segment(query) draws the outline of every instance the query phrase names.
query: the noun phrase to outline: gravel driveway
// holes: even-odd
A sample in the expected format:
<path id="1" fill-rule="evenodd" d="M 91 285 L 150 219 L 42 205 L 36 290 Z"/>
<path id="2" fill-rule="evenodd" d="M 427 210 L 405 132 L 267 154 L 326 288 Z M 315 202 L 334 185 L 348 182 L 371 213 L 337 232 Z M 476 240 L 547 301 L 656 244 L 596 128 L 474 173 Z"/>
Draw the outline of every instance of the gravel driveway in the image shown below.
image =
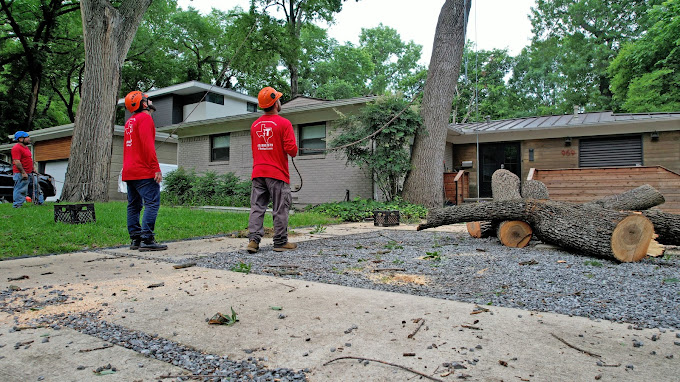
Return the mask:
<path id="1" fill-rule="evenodd" d="M 301 242 L 295 252 L 274 253 L 271 247 L 264 247 L 255 255 L 244 251 L 219 253 L 194 259 L 201 266 L 251 272 L 361 288 L 372 289 L 474 303 L 572 315 L 630 323 L 636 327 L 680 329 L 680 256 L 677 249 L 661 258 L 649 258 L 637 263 L 622 263 L 579 255 L 533 243 L 522 249 L 503 247 L 496 238 L 474 239 L 464 233 L 417 232 L 390 230 Z"/>

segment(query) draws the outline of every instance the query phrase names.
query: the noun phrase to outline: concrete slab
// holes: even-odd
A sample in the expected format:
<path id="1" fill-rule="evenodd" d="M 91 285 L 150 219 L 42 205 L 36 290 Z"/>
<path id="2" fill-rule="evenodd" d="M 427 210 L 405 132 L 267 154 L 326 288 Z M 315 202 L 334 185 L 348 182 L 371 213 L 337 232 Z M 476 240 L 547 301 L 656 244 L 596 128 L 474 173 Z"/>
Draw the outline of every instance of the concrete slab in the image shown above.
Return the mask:
<path id="1" fill-rule="evenodd" d="M 9 333 L 12 326 L 25 324 L 37 317 L 59 313 L 73 314 L 88 311 L 100 311 L 102 320 L 192 346 L 206 353 L 229 357 L 236 360 L 260 356 L 269 368 L 309 369 L 309 381 L 406 381 L 420 378 L 409 371 L 375 362 L 360 363 L 356 360 L 333 360 L 339 357 L 363 357 L 401 365 L 445 381 L 467 376 L 466 380 L 483 381 L 519 380 L 540 381 L 606 380 L 629 381 L 673 381 L 680 369 L 680 346 L 674 345 L 675 333 L 660 333 L 658 329 L 630 330 L 627 325 L 568 316 L 496 307 L 484 311 L 471 304 L 422 297 L 196 267 L 179 269 L 159 259 L 170 257 L 174 259 L 229 250 L 230 246 L 244 246 L 247 240 L 223 238 L 171 243 L 171 251 L 148 254 L 148 258 L 134 258 L 103 253 L 78 253 L 0 262 L 0 290 L 7 290 L 11 284 L 21 288 L 20 294 L 38 301 L 48 301 L 58 289 L 68 299 L 34 310 L 0 314 L 0 353 L 0 370 L 20 369 L 7 377 L 0 375 L 0 381 L 34 381 L 43 373 L 46 380 L 71 380 L 76 363 L 96 367 L 109 363 L 122 369 L 118 380 L 150 380 L 175 369 L 119 347 L 79 354 L 76 350 L 101 344 L 101 340 L 71 331 L 36 330 Z M 303 234 L 296 240 L 311 240 L 328 235 L 352 234 L 376 229 L 371 224 L 360 223 L 352 225 L 332 226 L 320 235 Z M 233 326 L 209 326 L 205 320 L 217 312 L 229 313 L 232 306 L 241 320 Z M 14 350 L 14 344 L 46 333 L 55 338 L 46 343 L 33 343 L 29 349 Z M 633 340 L 643 341 L 644 347 L 634 347 Z M 466 369 L 446 367 L 456 362 Z M 23 302 L 20 298 L 7 307 L 18 306 Z M 388 229 L 415 229 L 406 225 Z M 599 355 L 595 357 L 581 352 L 577 348 Z M 449 229 L 466 230 L 462 224 Z M 24 275 L 27 279 L 6 281 Z M 136 365 L 142 362 L 148 365 L 141 369 Z M 125 250 L 115 250 L 120 255 L 126 255 Z"/>

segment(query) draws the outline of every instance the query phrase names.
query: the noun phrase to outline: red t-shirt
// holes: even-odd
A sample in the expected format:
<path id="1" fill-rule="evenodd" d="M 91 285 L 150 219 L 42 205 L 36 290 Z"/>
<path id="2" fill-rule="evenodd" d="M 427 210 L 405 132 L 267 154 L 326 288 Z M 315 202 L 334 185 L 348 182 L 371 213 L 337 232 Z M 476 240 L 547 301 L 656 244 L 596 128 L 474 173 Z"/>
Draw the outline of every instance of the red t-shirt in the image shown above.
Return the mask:
<path id="1" fill-rule="evenodd" d="M 264 177 L 278 179 L 290 184 L 289 174 L 288 155 L 296 157 L 298 149 L 292 125 L 290 121 L 278 115 L 263 115 L 254 122 L 251 127 L 251 145 L 253 157 L 253 168 L 251 180 L 258 177 Z"/>
<path id="2" fill-rule="evenodd" d="M 31 151 L 28 147 L 18 143 L 12 147 L 11 151 L 12 161 L 16 160 L 20 160 L 22 166 L 26 173 L 31 173 L 34 171 L 33 162 L 32 158 Z M 13 163 L 13 173 L 20 173 L 19 169 Z"/>
<path id="3" fill-rule="evenodd" d="M 155 125 L 152 118 L 148 113 L 140 112 L 131 116 L 127 121 L 125 125 L 122 179 L 124 181 L 154 178 L 155 174 L 160 171 L 155 148 L 155 136 L 156 134 Z"/>

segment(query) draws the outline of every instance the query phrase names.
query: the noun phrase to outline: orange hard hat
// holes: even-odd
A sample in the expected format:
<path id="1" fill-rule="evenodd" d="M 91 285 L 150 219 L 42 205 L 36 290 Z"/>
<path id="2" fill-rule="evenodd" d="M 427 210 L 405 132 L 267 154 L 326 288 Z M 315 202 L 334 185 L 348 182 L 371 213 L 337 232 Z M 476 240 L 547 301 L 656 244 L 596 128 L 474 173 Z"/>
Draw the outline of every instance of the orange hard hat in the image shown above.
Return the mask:
<path id="1" fill-rule="evenodd" d="M 129 112 L 134 113 L 141 110 L 142 105 L 142 101 L 147 100 L 148 102 L 148 96 L 140 91 L 132 91 L 126 95 L 125 100 L 125 104 L 126 108 Z"/>
<path id="2" fill-rule="evenodd" d="M 272 87 L 265 87 L 259 92 L 258 97 L 258 104 L 261 109 L 266 109 L 274 105 L 278 99 L 282 96 L 282 93 L 278 92 Z"/>

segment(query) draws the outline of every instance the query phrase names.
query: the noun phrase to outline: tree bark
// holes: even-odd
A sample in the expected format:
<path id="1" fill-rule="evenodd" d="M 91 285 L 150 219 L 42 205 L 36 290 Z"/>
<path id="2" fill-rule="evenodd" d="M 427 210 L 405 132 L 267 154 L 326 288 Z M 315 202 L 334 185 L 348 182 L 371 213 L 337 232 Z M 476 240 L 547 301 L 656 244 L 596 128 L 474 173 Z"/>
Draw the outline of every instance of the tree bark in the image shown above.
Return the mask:
<path id="1" fill-rule="evenodd" d="M 81 0 L 80 4 L 82 17 L 85 52 L 85 67 L 80 101 L 75 120 L 69 163 L 61 199 L 72 202 L 81 201 L 108 201 L 108 192 L 114 121 L 121 78 L 121 68 L 139 25 L 152 0 L 124 0 L 117 10 L 108 0 Z"/>
<path id="2" fill-rule="evenodd" d="M 646 210 L 655 206 L 665 203 L 665 199 L 662 194 L 653 187 L 647 184 L 641 186 L 623 193 L 609 196 L 586 203 L 582 206 L 587 207 L 599 207 L 607 209 L 618 210 L 637 211 Z"/>
<path id="3" fill-rule="evenodd" d="M 493 201 L 517 200 L 522 198 L 520 194 L 520 180 L 517 175 L 507 170 L 499 169 L 492 174 L 492 180 L 491 184 Z"/>
<path id="4" fill-rule="evenodd" d="M 547 200 L 543 201 L 531 199 L 511 201 L 482 203 L 449 207 L 431 211 L 427 218 L 427 223 L 418 226 L 418 230 L 444 225 L 484 219 L 499 220 L 519 220 L 529 223 L 538 237 L 543 241 L 583 254 L 614 259 L 624 262 L 637 261 L 643 258 L 656 243 L 653 239 L 654 229 L 652 222 L 640 214 L 621 212 L 603 209 L 584 209 L 566 203 Z"/>
<path id="5" fill-rule="evenodd" d="M 642 215 L 649 219 L 653 223 L 655 232 L 658 236 L 657 241 L 662 244 L 669 245 L 680 245 L 680 215 L 668 213 L 657 210 L 648 210 L 642 212 Z"/>
<path id="6" fill-rule="evenodd" d="M 522 186 L 521 195 L 523 199 L 535 199 L 544 200 L 549 199 L 549 194 L 548 190 L 546 186 L 543 182 L 536 180 L 525 180 Z"/>
<path id="7" fill-rule="evenodd" d="M 417 134 L 414 141 L 412 161 L 412 169 L 407 176 L 404 184 L 403 197 L 410 202 L 424 205 L 430 208 L 443 206 L 443 185 L 444 157 L 447 129 L 449 123 L 462 54 L 465 42 L 465 34 L 470 8 L 471 0 L 446 0 L 441 9 L 437 25 L 431 58 L 423 97 L 421 113 L 427 132 Z"/>

